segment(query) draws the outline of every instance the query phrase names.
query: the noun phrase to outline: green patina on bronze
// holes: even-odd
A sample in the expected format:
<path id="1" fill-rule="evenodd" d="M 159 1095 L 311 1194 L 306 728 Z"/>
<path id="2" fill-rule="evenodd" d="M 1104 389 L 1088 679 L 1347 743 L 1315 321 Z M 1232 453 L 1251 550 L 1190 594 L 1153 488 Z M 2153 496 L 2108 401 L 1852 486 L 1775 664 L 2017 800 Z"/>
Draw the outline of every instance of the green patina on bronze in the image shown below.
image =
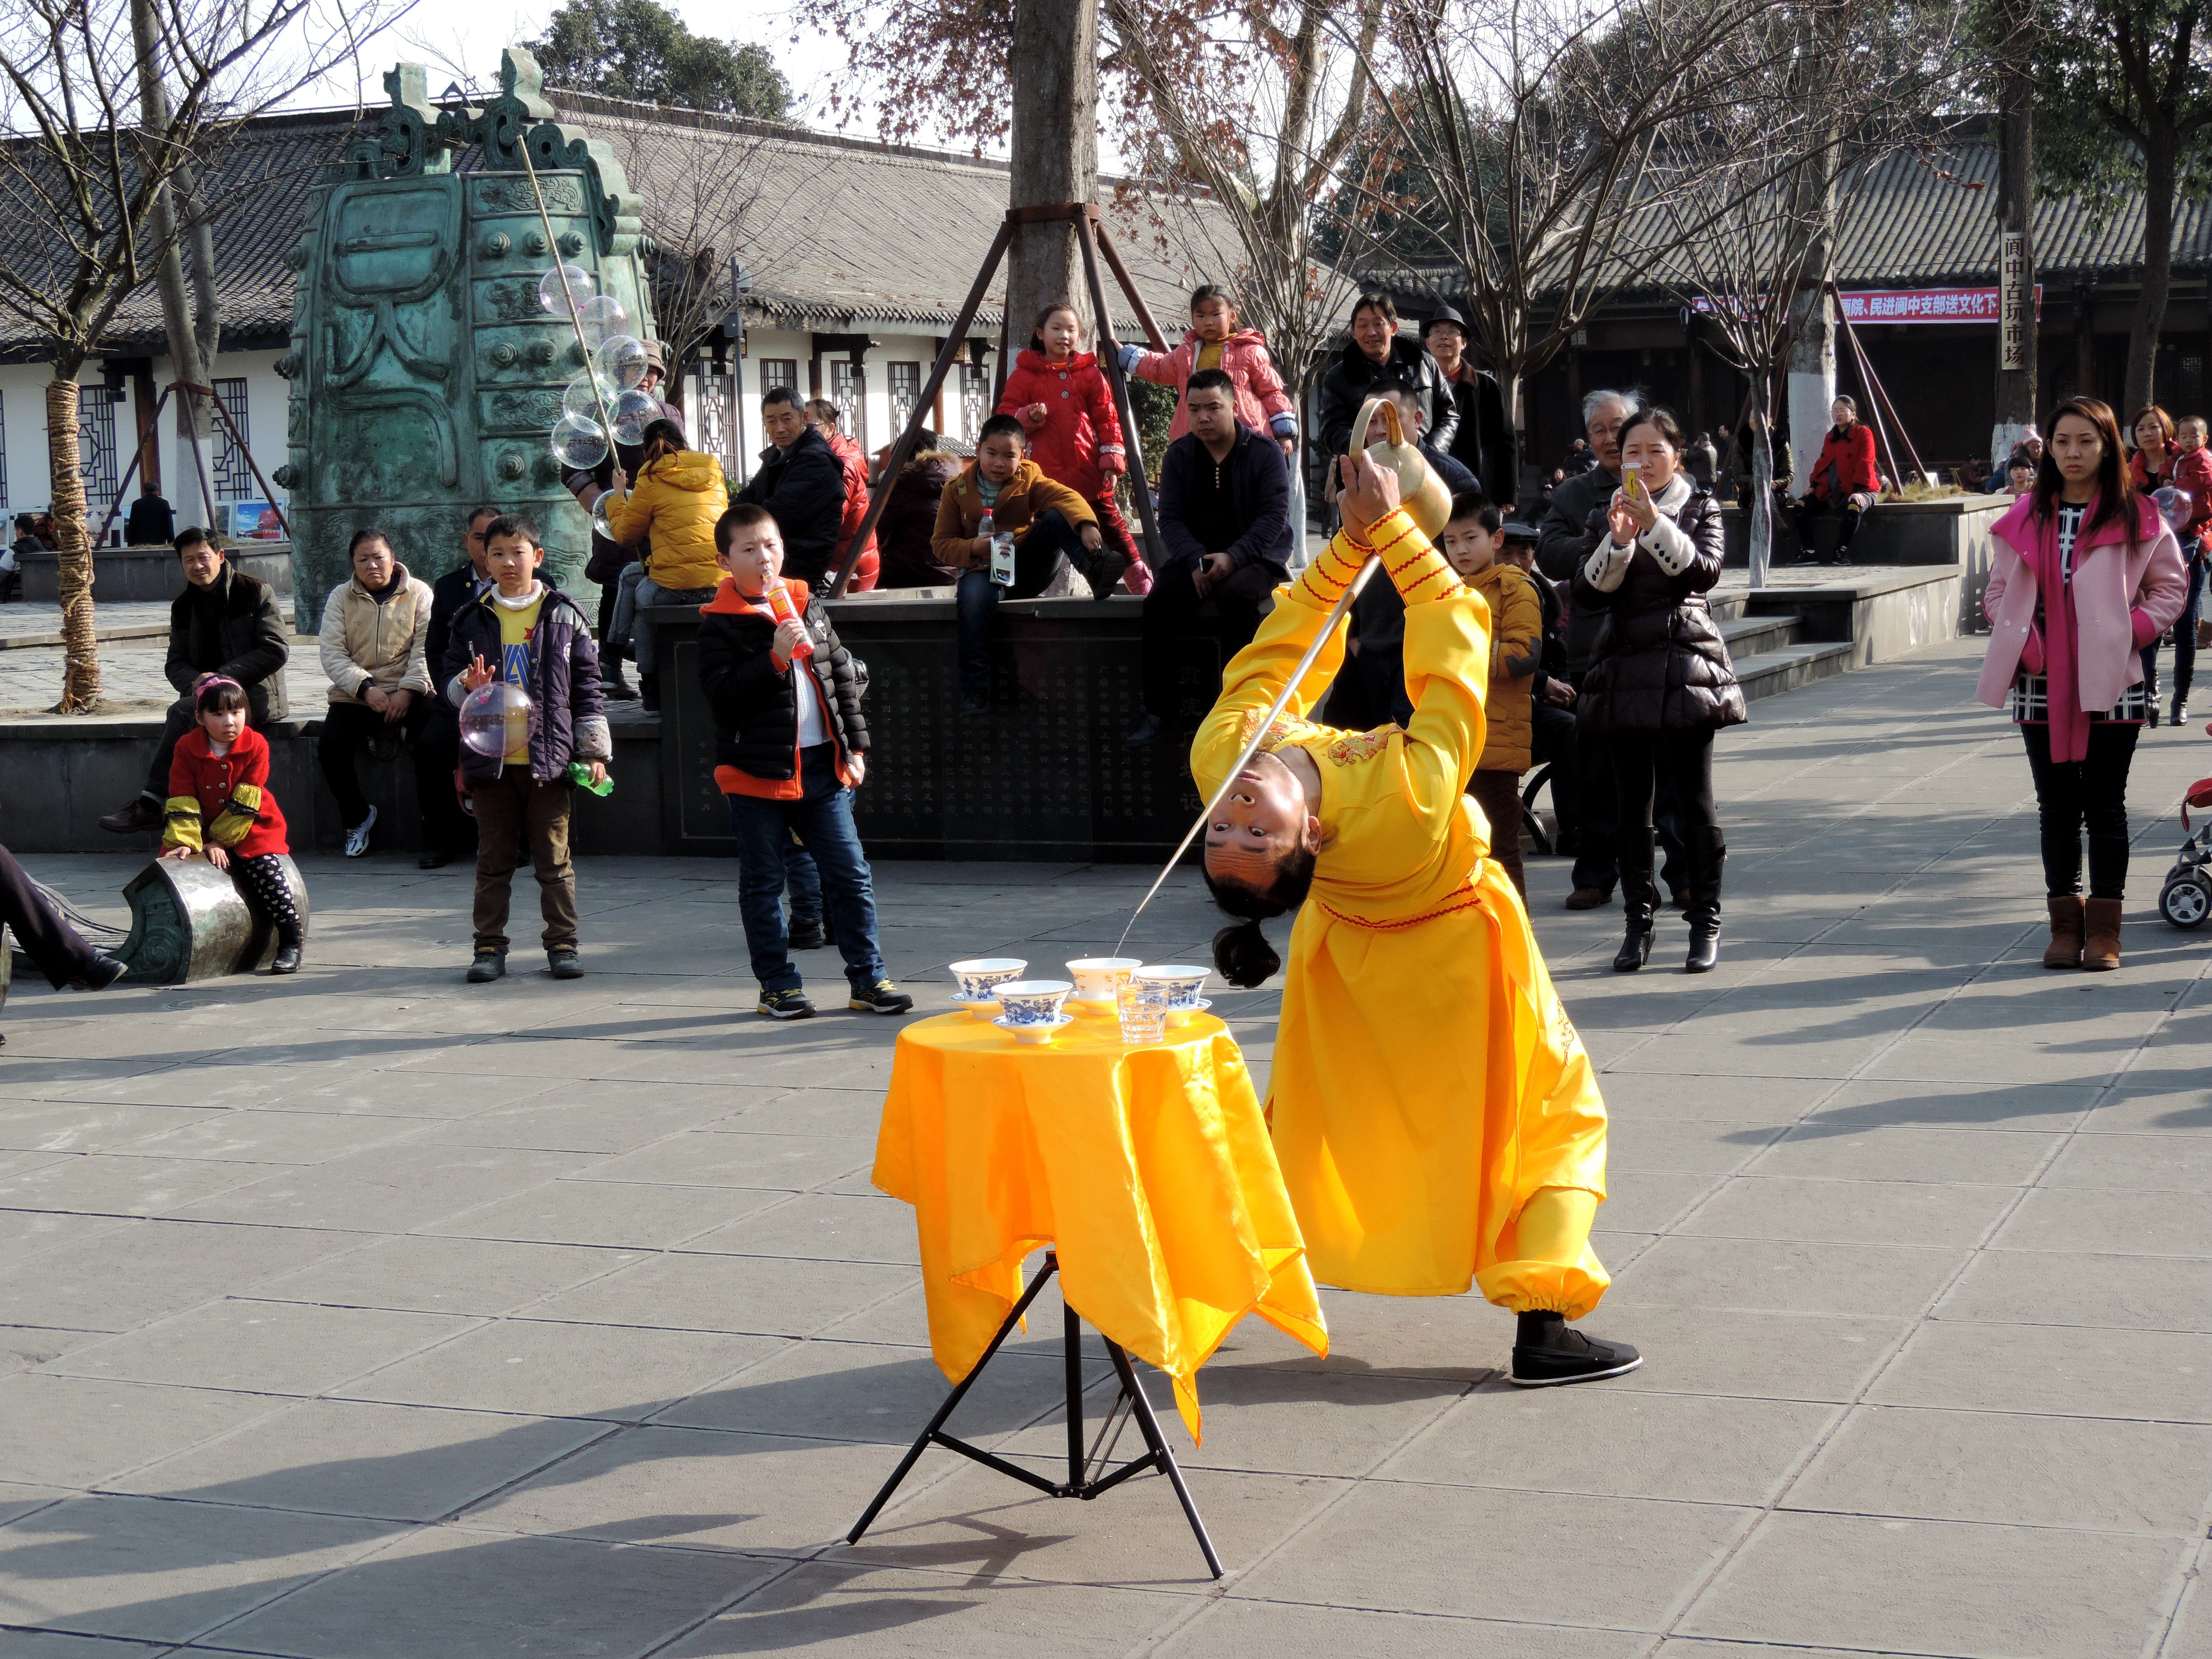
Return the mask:
<path id="1" fill-rule="evenodd" d="M 348 544 L 356 527 L 382 526 L 410 568 L 428 580 L 456 563 L 465 516 L 479 504 L 530 514 L 544 532 L 550 574 L 587 605 L 595 595 L 581 574 L 590 546 L 589 520 L 568 493 L 547 442 L 567 386 L 583 368 L 572 325 L 540 307 L 537 285 L 555 261 L 521 157 L 526 145 L 562 260 L 584 268 L 624 308 L 629 334 L 653 337 L 636 202 L 611 149 L 554 121 L 532 56 L 517 46 L 502 54 L 501 95 L 479 109 L 433 107 L 421 65 L 401 64 L 384 77 L 392 100 L 379 135 L 362 140 L 315 189 L 290 261 L 298 274 L 291 349 L 276 367 L 289 381 L 287 463 L 276 479 L 291 493 L 296 624 L 315 628 L 326 592 L 349 575 Z M 471 166 L 456 172 L 456 157 L 474 149 Z"/>

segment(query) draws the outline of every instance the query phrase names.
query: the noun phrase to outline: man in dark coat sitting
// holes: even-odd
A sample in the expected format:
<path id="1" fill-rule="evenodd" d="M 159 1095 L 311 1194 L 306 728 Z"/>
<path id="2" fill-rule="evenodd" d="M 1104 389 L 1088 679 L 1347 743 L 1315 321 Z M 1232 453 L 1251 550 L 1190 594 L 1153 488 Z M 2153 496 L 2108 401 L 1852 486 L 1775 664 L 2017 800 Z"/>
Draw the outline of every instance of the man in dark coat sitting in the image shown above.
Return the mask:
<path id="1" fill-rule="evenodd" d="M 234 568 L 204 530 L 191 526 L 174 538 L 188 586 L 173 603 L 164 675 L 179 695 L 167 712 L 162 738 L 137 799 L 99 821 L 102 829 L 118 835 L 147 832 L 161 826 L 176 744 L 195 724 L 194 684 L 210 672 L 240 683 L 248 696 L 250 725 L 261 732 L 287 714 L 283 671 L 289 658 L 290 633 L 269 584 Z"/>
<path id="2" fill-rule="evenodd" d="M 1226 373 L 1212 368 L 1192 374 L 1184 398 L 1190 429 L 1163 454 L 1158 520 L 1167 554 L 1143 603 L 1145 718 L 1127 739 L 1133 747 L 1148 744 L 1163 733 L 1176 712 L 1177 641 L 1198 626 L 1199 608 L 1210 599 L 1217 608 L 1220 662 L 1225 665 L 1256 634 L 1263 603 L 1285 574 L 1292 545 L 1287 466 L 1277 441 L 1243 425 L 1235 416 L 1235 386 Z"/>
<path id="3" fill-rule="evenodd" d="M 833 568 L 836 548 L 843 521 L 846 495 L 844 465 L 823 436 L 808 423 L 803 400 L 791 387 L 770 387 L 762 398 L 763 428 L 770 441 L 752 478 L 732 495 L 732 503 L 757 505 L 769 511 L 782 532 L 785 572 L 820 592 Z"/>

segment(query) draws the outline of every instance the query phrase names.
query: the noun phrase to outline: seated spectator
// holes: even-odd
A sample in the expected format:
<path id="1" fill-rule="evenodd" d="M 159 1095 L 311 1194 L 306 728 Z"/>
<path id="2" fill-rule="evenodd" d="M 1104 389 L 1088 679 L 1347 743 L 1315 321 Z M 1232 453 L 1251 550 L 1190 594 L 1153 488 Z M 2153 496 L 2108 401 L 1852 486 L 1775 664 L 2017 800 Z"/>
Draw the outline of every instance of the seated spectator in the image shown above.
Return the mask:
<path id="1" fill-rule="evenodd" d="M 431 713 L 415 739 L 417 758 L 418 803 L 425 824 L 418 866 L 425 870 L 441 867 L 457 856 L 474 857 L 477 839 L 473 817 L 461 809 L 453 778 L 461 763 L 457 712 L 442 695 L 428 698 Z M 455 618 L 465 607 L 476 602 L 493 585 L 485 561 L 484 526 L 498 514 L 495 507 L 477 507 L 465 521 L 460 562 L 431 584 L 430 620 L 425 642 L 425 665 L 433 673 L 442 662 Z M 434 769 L 439 785 L 425 793 L 424 777 Z"/>
<path id="2" fill-rule="evenodd" d="M 870 502 L 870 467 L 859 443 L 841 430 L 842 411 L 830 399 L 811 398 L 805 407 L 809 423 L 829 442 L 842 466 L 845 493 L 843 513 L 830 567 L 832 573 L 842 568 L 853 538 L 865 520 Z M 854 591 L 869 591 L 878 585 L 880 567 L 878 534 L 873 532 L 854 565 L 849 587 Z"/>
<path id="3" fill-rule="evenodd" d="M 349 549 L 353 578 L 328 595 L 319 633 L 320 663 L 331 684 L 317 753 L 321 770 L 339 806 L 346 857 L 358 858 L 368 852 L 378 811 L 363 795 L 357 775 L 358 752 L 395 748 L 398 736 L 418 738 L 435 702 L 426 653 L 433 591 L 398 562 L 384 532 L 368 527 L 355 532 Z M 415 753 L 418 801 L 422 803 L 424 846 L 431 844 L 430 800 L 452 787 L 448 777 L 440 775 L 436 757 L 416 744 Z"/>
<path id="4" fill-rule="evenodd" d="M 958 570 L 939 562 L 934 555 L 933 538 L 939 505 L 945 487 L 962 468 L 961 456 L 932 447 L 916 453 L 907 462 L 891 484 L 889 500 L 879 520 L 875 539 L 880 560 L 879 586 L 888 588 L 955 586 Z"/>
<path id="5" fill-rule="evenodd" d="M 1352 606 L 1352 672 L 1339 675 L 1345 701 L 1330 704 L 1332 723 L 1352 723 L 1364 730 L 1390 721 L 1404 726 L 1412 719 L 1413 706 L 1404 684 L 1402 649 L 1405 604 L 1393 584 L 1370 580 Z M 1473 474 L 1427 439 L 1421 404 L 1413 393 L 1395 387 L 1387 394 L 1398 409 L 1402 432 L 1416 441 L 1421 453 L 1454 496 L 1478 490 Z M 1371 418 L 1365 441 L 1370 446 L 1388 441 L 1388 424 L 1380 410 Z"/>
<path id="6" fill-rule="evenodd" d="M 629 596 L 629 614 L 616 617 L 616 628 L 632 640 L 644 708 L 657 714 L 661 704 L 653 629 L 645 611 L 654 605 L 702 605 L 713 598 L 720 571 L 714 562 L 714 527 L 730 503 L 718 457 L 684 448 L 684 434 L 672 421 L 652 422 L 644 430 L 641 469 L 634 486 L 618 470 L 608 504 L 608 521 L 617 540 L 626 543 L 642 538 L 648 542 L 643 575 Z"/>
<path id="7" fill-rule="evenodd" d="M 1805 495 L 1795 505 L 1796 526 L 1807 562 L 1815 562 L 1814 525 L 1819 516 L 1828 511 L 1841 514 L 1842 521 L 1832 562 L 1839 566 L 1851 563 L 1850 548 L 1866 510 L 1879 500 L 1883 484 L 1876 471 L 1875 440 L 1871 429 L 1858 420 L 1855 399 L 1838 396 L 1832 406 L 1832 426 L 1823 440 Z"/>
<path id="8" fill-rule="evenodd" d="M 769 388 L 762 398 L 762 427 L 769 441 L 753 477 L 731 496 L 733 504 L 760 505 L 770 512 L 782 532 L 785 575 L 800 578 L 819 592 L 831 574 L 846 509 L 847 489 L 842 462 L 824 437 L 808 422 L 801 397 L 787 386 Z"/>
<path id="9" fill-rule="evenodd" d="M 145 482 L 140 496 L 131 507 L 125 523 L 124 543 L 131 546 L 156 546 L 172 543 L 176 532 L 172 508 L 152 482 Z"/>
<path id="10" fill-rule="evenodd" d="M 33 532 L 31 516 L 24 514 L 15 520 L 15 539 L 0 551 L 0 602 L 20 602 L 21 596 L 25 555 L 44 552 L 44 548 Z"/>
<path id="11" fill-rule="evenodd" d="M 1042 593 L 1057 572 L 1064 555 L 1083 574 L 1097 598 L 1105 598 L 1126 568 L 1121 553 L 1106 546 L 1089 503 L 1073 490 L 1051 480 L 1028 455 L 1025 432 L 1018 416 L 1004 414 L 989 416 L 979 434 L 976 456 L 947 482 L 940 498 L 933 546 L 938 562 L 959 569 L 957 596 L 958 666 L 963 715 L 987 713 L 990 696 L 989 620 L 1000 597 L 1031 598 Z M 993 535 L 1012 538 L 1013 552 L 1012 580 L 1001 583 L 994 569 Z M 983 532 L 986 514 L 993 518 L 992 534 Z"/>
<path id="12" fill-rule="evenodd" d="M 2006 471 L 2007 475 L 2006 494 L 2016 497 L 2027 494 L 2033 489 L 2037 469 L 2025 456 L 2016 456 L 2008 462 Z"/>
<path id="13" fill-rule="evenodd" d="M 15 946 L 24 951 L 54 989 L 98 990 L 106 988 L 125 975 L 127 963 L 99 951 L 70 926 L 5 847 L 0 845 L 0 926 L 11 933 Z"/>
<path id="14" fill-rule="evenodd" d="M 2032 468 L 2039 468 L 2044 451 L 2044 440 L 2036 427 L 2031 424 L 2025 428 L 2022 438 L 2002 464 L 1992 469 L 1983 487 L 1984 493 L 1996 494 L 2008 492 L 2010 465 L 2014 459 L 2026 459 Z"/>
<path id="15" fill-rule="evenodd" d="M 1250 642 L 1260 623 L 1262 604 L 1285 577 L 1291 546 L 1287 465 L 1279 446 L 1237 418 L 1235 386 L 1224 370 L 1207 368 L 1191 374 L 1184 398 L 1190 430 L 1168 445 L 1161 465 L 1158 524 L 1167 554 L 1144 601 L 1144 719 L 1127 738 L 1132 747 L 1149 744 L 1166 730 L 1177 711 L 1178 641 L 1197 625 L 1200 607 L 1210 601 L 1216 607 L 1220 660 L 1224 666 Z"/>
<path id="16" fill-rule="evenodd" d="M 1194 290 L 1190 303 L 1191 327 L 1178 347 L 1165 352 L 1150 352 L 1133 343 L 1120 346 L 1120 363 L 1125 375 L 1176 390 L 1178 403 L 1169 429 L 1170 444 L 1192 429 L 1186 393 L 1193 376 L 1200 370 L 1217 369 L 1227 375 L 1231 384 L 1236 422 L 1248 428 L 1269 433 L 1279 444 L 1286 459 L 1295 454 L 1297 428 L 1295 407 L 1259 330 L 1241 328 L 1233 301 L 1224 289 L 1209 283 Z"/>
<path id="17" fill-rule="evenodd" d="M 1564 609 L 1561 588 L 1536 570 L 1538 532 L 1533 526 L 1507 522 L 1500 556 L 1532 577 L 1540 603 L 1542 641 L 1540 661 L 1531 685 L 1532 714 L 1531 756 L 1533 764 L 1552 766 L 1548 785 L 1557 825 L 1553 850 L 1557 856 L 1577 856 L 1581 840 L 1580 762 L 1574 708 L 1577 697 L 1570 678 L 1562 624 Z"/>
<path id="18" fill-rule="evenodd" d="M 642 538 L 620 544 L 603 534 L 595 518 L 585 577 L 600 586 L 598 623 L 603 696 L 608 701 L 635 701 L 639 695 L 624 679 L 622 664 L 629 641 L 616 631 L 613 621 L 625 590 L 633 590 L 641 576 L 646 544 Z M 562 477 L 562 483 L 586 513 L 593 512 L 601 496 L 611 489 L 617 468 L 634 477 L 642 460 L 642 442 L 634 445 L 617 442 L 592 469 L 569 469 Z M 638 389 L 659 401 L 659 417 L 682 427 L 681 413 L 673 405 L 658 399 L 658 388 L 665 375 L 665 349 L 660 342 L 646 342 L 647 368 Z M 434 665 L 440 660 L 434 643 L 430 659 Z"/>
<path id="19" fill-rule="evenodd" d="M 1598 459 L 1584 439 L 1577 437 L 1572 442 L 1564 459 L 1560 471 L 1567 477 L 1577 476 L 1590 470 L 1598 465 Z"/>
<path id="20" fill-rule="evenodd" d="M 189 527 L 174 538 L 188 586 L 172 605 L 164 675 L 179 695 L 166 714 L 164 730 L 139 796 L 98 822 L 112 834 L 137 834 L 161 827 L 177 741 L 198 726 L 193 686 L 210 673 L 240 683 L 246 693 L 251 727 L 261 731 L 287 714 L 283 669 L 288 660 L 291 632 L 269 584 L 234 568 L 204 529 Z"/>

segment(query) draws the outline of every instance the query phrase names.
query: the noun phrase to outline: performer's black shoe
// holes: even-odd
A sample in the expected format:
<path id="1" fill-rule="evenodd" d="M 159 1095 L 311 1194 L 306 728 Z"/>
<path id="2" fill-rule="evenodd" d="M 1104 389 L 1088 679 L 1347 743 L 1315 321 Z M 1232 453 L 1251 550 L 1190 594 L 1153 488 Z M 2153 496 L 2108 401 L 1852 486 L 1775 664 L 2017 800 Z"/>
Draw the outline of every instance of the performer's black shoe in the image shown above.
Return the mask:
<path id="1" fill-rule="evenodd" d="M 1638 1368 L 1643 1362 L 1638 1351 L 1628 1345 L 1591 1338 L 1567 1324 L 1561 1314 L 1551 1311 L 1535 1311 L 1519 1314 L 1510 1382 L 1517 1386 L 1536 1387 L 1570 1384 L 1613 1376 Z"/>

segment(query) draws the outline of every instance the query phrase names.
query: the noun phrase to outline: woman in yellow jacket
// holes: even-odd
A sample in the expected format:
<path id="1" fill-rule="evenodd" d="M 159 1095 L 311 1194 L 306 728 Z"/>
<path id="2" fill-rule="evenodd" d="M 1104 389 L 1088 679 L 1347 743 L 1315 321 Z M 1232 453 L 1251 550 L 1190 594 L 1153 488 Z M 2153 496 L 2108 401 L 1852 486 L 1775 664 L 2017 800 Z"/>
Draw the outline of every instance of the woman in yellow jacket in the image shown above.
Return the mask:
<path id="1" fill-rule="evenodd" d="M 643 434 L 643 454 L 634 486 L 618 469 L 606 501 L 614 541 L 629 542 L 649 533 L 650 549 L 626 611 L 619 605 L 614 629 L 618 635 L 629 625 L 645 709 L 658 713 L 659 699 L 653 628 L 641 612 L 651 605 L 704 604 L 713 599 L 722 574 L 715 561 L 714 526 L 729 506 L 729 494 L 718 458 L 686 448 L 681 428 L 664 418 L 648 424 Z"/>
<path id="2" fill-rule="evenodd" d="M 1400 510 L 1395 474 L 1345 459 L 1344 529 L 1297 580 L 1278 590 L 1274 611 L 1224 672 L 1223 694 L 1193 743 L 1192 772 L 1209 798 L 1371 549 L 1406 602 L 1404 672 L 1414 713 L 1410 725 L 1356 733 L 1316 726 L 1302 718 L 1344 659 L 1340 630 L 1204 830 L 1206 875 L 1218 903 L 1243 921 L 1216 936 L 1215 962 L 1231 983 L 1253 987 L 1282 965 L 1260 931 L 1262 919 L 1296 911 L 1268 1104 L 1276 1149 L 1316 1278 L 1357 1291 L 1413 1296 L 1460 1295 L 1471 1286 L 1519 1316 L 1511 1376 L 1521 1385 L 1565 1384 L 1620 1374 L 1642 1363 L 1633 1347 L 1590 1338 L 1566 1325 L 1595 1308 L 1610 1280 L 1587 1240 L 1604 1188 L 1606 1114 L 1588 1058 L 1554 992 L 1517 895 L 1488 853 L 1482 817 L 1464 792 L 1485 741 L 1483 697 L 1490 679 L 1489 611 Z"/>

